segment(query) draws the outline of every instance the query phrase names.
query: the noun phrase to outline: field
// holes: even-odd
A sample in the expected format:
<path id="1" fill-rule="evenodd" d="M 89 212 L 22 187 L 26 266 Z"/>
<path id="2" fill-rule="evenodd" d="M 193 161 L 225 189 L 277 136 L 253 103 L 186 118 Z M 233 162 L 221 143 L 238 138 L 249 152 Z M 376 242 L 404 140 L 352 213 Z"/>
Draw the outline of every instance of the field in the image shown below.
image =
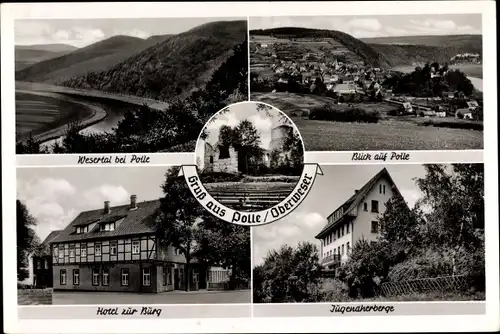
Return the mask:
<path id="1" fill-rule="evenodd" d="M 79 103 L 73 101 L 61 95 L 48 93 L 31 93 L 23 91 L 16 93 L 16 140 L 26 139 L 31 133 L 33 137 L 39 140 L 46 140 L 56 135 L 58 131 L 67 124 L 76 121 L 84 121 L 101 119 L 107 115 L 101 108 L 95 108 Z"/>
<path id="2" fill-rule="evenodd" d="M 483 149 L 483 131 L 427 126 L 419 126 L 419 124 L 429 120 L 431 118 L 422 118 L 394 117 L 383 115 L 382 119 L 377 124 L 335 122 L 315 120 L 310 120 L 305 117 L 301 117 L 301 112 L 316 107 L 322 106 L 330 98 L 311 95 L 304 96 L 290 93 L 253 93 L 252 100 L 262 101 L 273 105 L 290 116 L 298 128 L 307 151 L 340 151 L 363 150 L 438 150 Z M 379 104 L 367 104 L 359 105 L 364 108 L 379 109 L 382 114 L 389 105 L 381 103 Z M 446 118 L 447 121 L 464 122 L 456 119 Z"/>

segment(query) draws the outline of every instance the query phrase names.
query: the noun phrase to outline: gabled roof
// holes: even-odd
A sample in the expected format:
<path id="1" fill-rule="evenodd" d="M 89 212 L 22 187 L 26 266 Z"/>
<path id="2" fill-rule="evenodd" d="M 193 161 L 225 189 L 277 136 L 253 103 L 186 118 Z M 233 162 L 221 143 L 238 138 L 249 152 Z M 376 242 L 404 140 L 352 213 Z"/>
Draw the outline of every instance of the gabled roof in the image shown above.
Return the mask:
<path id="1" fill-rule="evenodd" d="M 134 235 L 138 234 L 155 233 L 154 220 L 154 215 L 160 206 L 160 200 L 154 200 L 137 203 L 137 209 L 131 210 L 129 204 L 111 207 L 108 214 L 104 213 L 103 208 L 82 212 L 63 230 L 50 243 L 54 243 L 83 240 L 92 239 Z M 116 220 L 118 217 L 124 220 L 112 231 L 101 231 L 95 229 L 86 233 L 76 234 L 76 227 L 96 222 L 108 222 Z"/>
<path id="2" fill-rule="evenodd" d="M 48 236 L 46 237 L 35 251 L 34 254 L 36 256 L 45 256 L 50 255 L 50 248 L 49 246 L 51 242 L 55 239 L 62 230 L 55 230 L 51 232 L 50 232 Z"/>
<path id="3" fill-rule="evenodd" d="M 346 201 L 329 215 L 327 218 L 330 218 L 331 215 L 341 208 L 343 208 L 343 214 L 337 219 L 328 223 L 315 238 L 320 239 L 341 221 L 345 217 L 350 214 L 351 211 L 356 208 L 359 204 L 373 187 L 382 177 L 386 177 L 389 181 L 397 193 L 400 193 L 386 168 L 384 168 L 373 177 L 360 189 Z"/>

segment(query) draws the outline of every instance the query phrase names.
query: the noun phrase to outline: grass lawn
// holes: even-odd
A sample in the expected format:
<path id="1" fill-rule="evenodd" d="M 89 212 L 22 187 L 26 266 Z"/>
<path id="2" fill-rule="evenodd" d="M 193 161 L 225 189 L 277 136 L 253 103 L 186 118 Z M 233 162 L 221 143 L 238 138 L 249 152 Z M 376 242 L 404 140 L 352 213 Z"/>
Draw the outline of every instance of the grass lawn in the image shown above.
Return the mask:
<path id="1" fill-rule="evenodd" d="M 364 103 L 360 106 L 374 111 L 378 110 L 384 118 L 377 123 L 353 123 L 310 120 L 302 116 L 302 111 L 321 106 L 332 100 L 328 97 L 287 93 L 252 93 L 252 100 L 259 100 L 271 104 L 289 115 L 293 113 L 297 114 L 291 118 L 298 128 L 307 151 L 342 151 L 365 150 L 444 150 L 483 149 L 483 131 L 429 126 L 419 126 L 419 124 L 429 120 L 431 118 L 412 118 L 390 117 L 385 114 L 393 106 L 383 103 Z M 453 122 L 452 118 L 445 118 Z M 462 119 L 455 122 L 464 122 Z"/>

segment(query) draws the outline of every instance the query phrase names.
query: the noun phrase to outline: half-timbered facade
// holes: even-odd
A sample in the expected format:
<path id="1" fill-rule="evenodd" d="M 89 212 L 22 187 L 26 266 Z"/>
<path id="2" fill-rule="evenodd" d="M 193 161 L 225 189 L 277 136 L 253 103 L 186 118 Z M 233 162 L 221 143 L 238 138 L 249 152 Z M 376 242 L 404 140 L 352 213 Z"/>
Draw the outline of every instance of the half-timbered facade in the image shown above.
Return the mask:
<path id="1" fill-rule="evenodd" d="M 400 193 L 391 177 L 385 168 L 378 173 L 361 188 L 354 191 L 353 195 L 327 217 L 327 223 L 316 237 L 321 243 L 320 249 L 321 261 L 322 266 L 326 269 L 333 269 L 338 268 L 340 264 L 346 261 L 349 257 L 351 249 L 356 242 L 362 239 L 372 242 L 376 242 L 380 234 L 380 227 L 378 221 L 378 217 L 385 212 L 385 204 L 395 195 Z"/>
<path id="2" fill-rule="evenodd" d="M 80 213 L 51 243 L 53 270 L 53 287 L 57 290 L 110 291 L 161 292 L 184 288 L 186 269 L 186 258 L 177 250 L 172 247 L 163 247 L 156 236 L 153 216 L 160 206 L 159 200 L 137 203 L 136 195 L 132 195 L 129 205 L 111 207 L 108 201 L 104 203 L 104 209 L 93 210 Z M 190 282 L 196 289 L 198 277 L 197 263 L 192 263 Z"/>

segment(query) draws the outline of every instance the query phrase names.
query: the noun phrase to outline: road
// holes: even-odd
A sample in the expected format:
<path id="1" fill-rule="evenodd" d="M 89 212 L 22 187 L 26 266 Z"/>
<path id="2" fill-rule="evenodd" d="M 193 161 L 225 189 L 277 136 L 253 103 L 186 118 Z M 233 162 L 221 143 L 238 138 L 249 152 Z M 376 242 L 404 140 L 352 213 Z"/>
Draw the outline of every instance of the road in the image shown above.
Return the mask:
<path id="1" fill-rule="evenodd" d="M 21 90 L 64 94 L 72 94 L 81 96 L 94 97 L 115 100 L 142 106 L 142 105 L 147 104 L 150 108 L 158 110 L 165 110 L 169 105 L 168 103 L 151 99 L 127 95 L 114 94 L 101 91 L 78 89 L 53 85 L 42 83 L 21 82 L 17 81 L 16 84 L 16 91 Z"/>
<path id="2" fill-rule="evenodd" d="M 225 291 L 209 291 L 201 290 L 192 292 L 174 291 L 155 294 L 137 293 L 101 292 L 65 292 L 57 291 L 53 293 L 52 300 L 53 305 L 72 305 L 101 304 L 220 304 L 251 303 L 251 290 Z"/>

